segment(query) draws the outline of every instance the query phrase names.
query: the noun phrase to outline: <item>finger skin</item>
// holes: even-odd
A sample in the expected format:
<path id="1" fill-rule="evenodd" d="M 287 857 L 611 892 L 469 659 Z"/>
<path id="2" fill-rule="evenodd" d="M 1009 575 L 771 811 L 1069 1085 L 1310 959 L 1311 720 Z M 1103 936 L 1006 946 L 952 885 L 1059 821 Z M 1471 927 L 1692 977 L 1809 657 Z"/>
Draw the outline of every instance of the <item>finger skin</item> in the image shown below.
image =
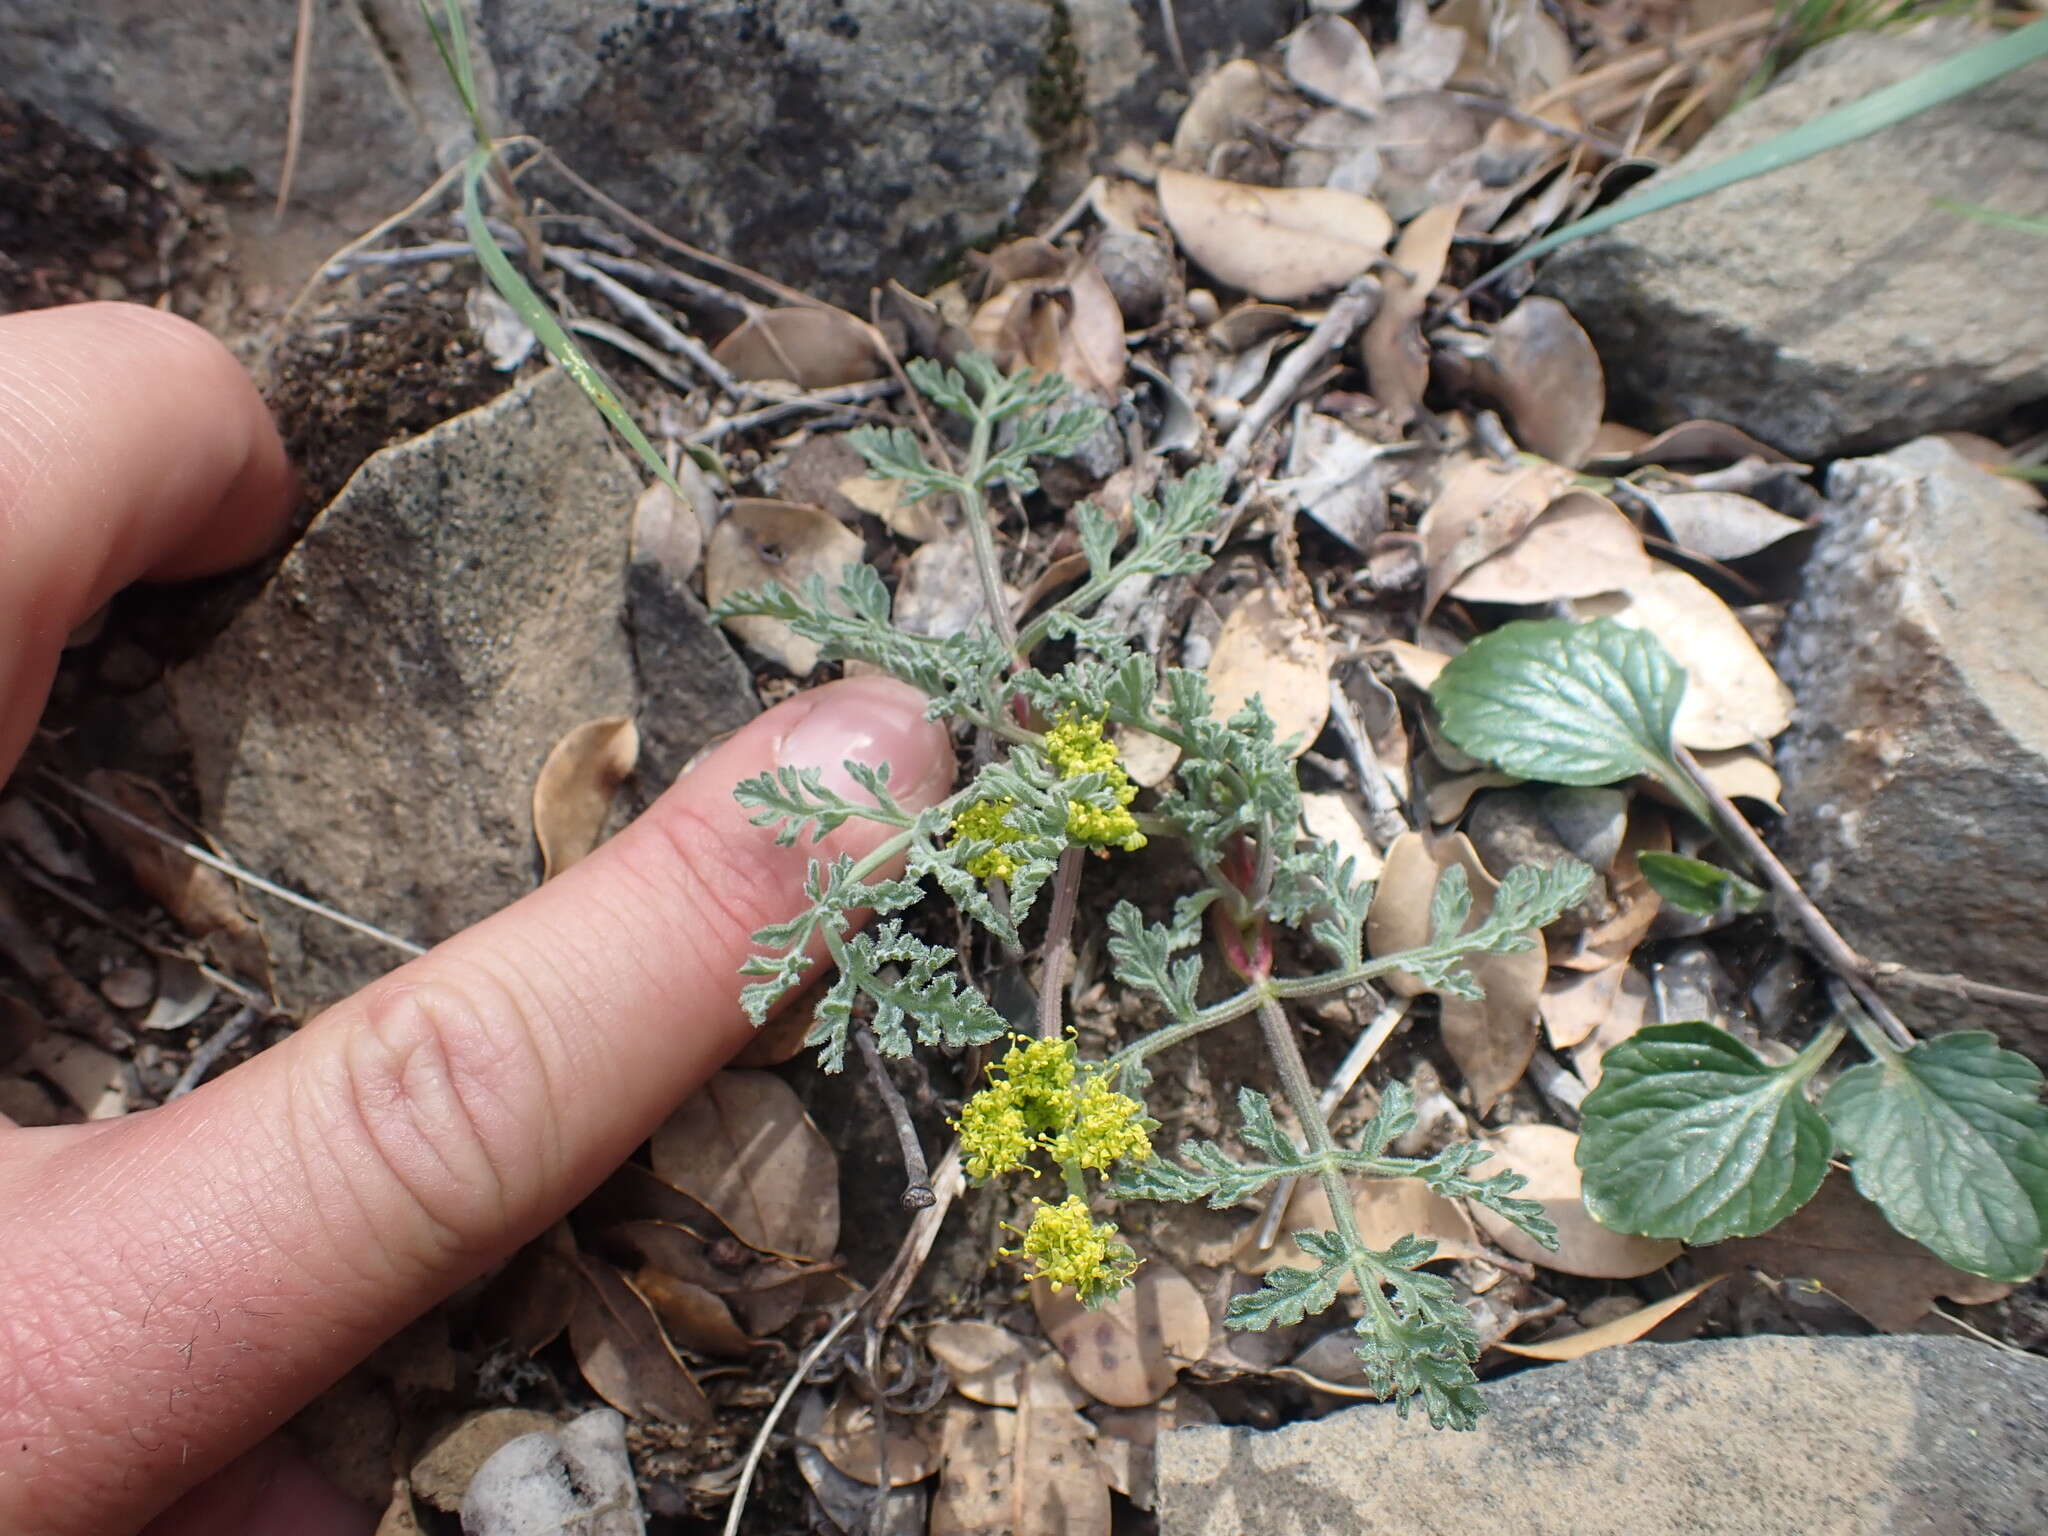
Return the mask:
<path id="1" fill-rule="evenodd" d="M 952 781 L 952 754 L 944 730 L 922 719 L 922 698 L 899 684 L 867 678 L 812 691 L 761 717 L 708 758 L 627 831 L 536 893 L 321 1016 L 289 1040 L 188 1097 L 143 1115 L 59 1133 L 14 1132 L 16 1153 L 0 1176 L 0 1428 L 0 1529 L 68 1536 L 127 1529 L 254 1442 L 399 1327 L 559 1217 L 750 1035 L 736 996 L 753 930 L 799 910 L 810 846 L 781 848 L 730 799 L 735 781 L 776 766 L 888 760 L 906 808 L 935 804 Z M 856 856 L 878 844 L 885 829 L 854 821 L 824 845 Z"/>
<path id="2" fill-rule="evenodd" d="M 165 313 L 130 304 L 89 304 L 0 317 L 0 774 L 10 768 L 31 734 L 66 635 L 118 589 L 139 578 L 181 578 L 242 564 L 272 546 L 283 532 L 292 483 L 281 443 L 256 388 L 225 348 L 197 326 Z"/>

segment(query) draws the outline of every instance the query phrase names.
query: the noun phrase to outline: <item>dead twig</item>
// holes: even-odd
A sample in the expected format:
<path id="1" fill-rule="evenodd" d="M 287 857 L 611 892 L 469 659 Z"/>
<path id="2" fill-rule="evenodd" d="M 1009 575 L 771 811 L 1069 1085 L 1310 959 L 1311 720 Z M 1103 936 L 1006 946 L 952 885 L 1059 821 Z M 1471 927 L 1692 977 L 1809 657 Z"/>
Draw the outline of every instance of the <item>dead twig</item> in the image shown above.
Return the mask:
<path id="1" fill-rule="evenodd" d="M 1361 719 L 1341 683 L 1333 676 L 1329 684 L 1332 720 L 1338 731 L 1367 809 L 1372 837 L 1382 853 L 1401 834 L 1412 830 L 1400 799 Z"/>
<path id="2" fill-rule="evenodd" d="M 165 1103 L 192 1092 L 227 1052 L 245 1035 L 262 1015 L 257 1008 L 245 1006 L 203 1042 L 193 1053 L 186 1068 L 166 1095 Z"/>
<path id="3" fill-rule="evenodd" d="M 44 769 L 40 776 L 63 791 L 120 823 L 244 885 L 370 938 L 412 958 L 425 954 L 425 948 L 269 880 L 202 847 L 168 833 L 94 793 Z"/>
<path id="4" fill-rule="evenodd" d="M 306 102 L 312 55 L 315 15 L 315 0 L 299 0 L 291 72 L 284 153 L 273 217 L 281 221 L 286 210 L 302 145 Z"/>
<path id="5" fill-rule="evenodd" d="M 1729 799 L 1703 771 L 1687 749 L 1675 747 L 1676 760 L 1711 805 L 1722 830 L 1739 846 L 1791 911 L 1814 951 L 1838 974 L 1900 1050 L 1914 1045 L 1913 1035 L 1872 986 L 1873 966 L 1853 949 L 1806 894 L 1791 873 Z"/>
<path id="6" fill-rule="evenodd" d="M 712 443 L 732 433 L 770 424 L 807 411 L 840 409 L 893 395 L 899 387 L 895 380 L 872 380 L 811 391 L 735 416 L 714 421 L 690 433 L 683 440 L 691 445 Z"/>
<path id="7" fill-rule="evenodd" d="M 932 1205 L 936 1199 L 929 1185 L 929 1171 L 921 1143 L 905 1102 L 889 1073 L 870 1031 L 856 1028 L 854 1034 L 857 1047 L 894 1128 L 905 1167 L 906 1186 L 900 1200 L 907 1209 L 921 1210 Z"/>
<path id="8" fill-rule="evenodd" d="M 1910 968 L 1894 962 L 1867 962 L 1872 980 L 1882 984 L 1893 984 L 1911 989 L 1942 994 L 1958 999 L 2032 1010 L 2048 1010 L 2048 995 L 1978 981 L 1953 973 L 1932 973 Z"/>
<path id="9" fill-rule="evenodd" d="M 5 884 L 0 882 L 0 950 L 38 990 L 56 1012 L 63 1027 L 108 1051 L 119 1053 L 134 1047 L 134 1037 L 90 990 L 72 974 L 59 955 L 22 916 Z"/>
<path id="10" fill-rule="evenodd" d="M 1368 275 L 1353 280 L 1330 306 L 1312 332 L 1289 353 L 1238 422 L 1218 461 L 1227 484 L 1236 481 L 1258 438 L 1291 403 L 1296 393 L 1325 360 L 1341 350 L 1379 307 L 1380 284 Z"/>
<path id="11" fill-rule="evenodd" d="M 849 1301 L 831 1327 L 805 1352 L 765 1416 L 743 1461 L 723 1528 L 723 1536 L 737 1536 L 753 1479 L 775 1429 L 802 1382 L 861 1310 L 860 1301 Z"/>
<path id="12" fill-rule="evenodd" d="M 609 273 L 600 270 L 580 251 L 552 245 L 542 247 L 544 258 L 570 275 L 590 284 L 664 348 L 686 359 L 729 397 L 745 401 L 761 400 L 760 392 L 736 379 L 704 346 L 665 317 L 645 297 Z"/>

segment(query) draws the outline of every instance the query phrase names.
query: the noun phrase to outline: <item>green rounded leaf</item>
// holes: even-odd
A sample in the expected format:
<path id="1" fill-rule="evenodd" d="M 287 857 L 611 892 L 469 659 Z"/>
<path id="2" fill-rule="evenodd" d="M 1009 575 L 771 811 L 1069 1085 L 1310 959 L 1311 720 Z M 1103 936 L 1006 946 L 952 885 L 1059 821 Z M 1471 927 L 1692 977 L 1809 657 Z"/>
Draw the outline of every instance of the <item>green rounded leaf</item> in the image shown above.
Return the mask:
<path id="1" fill-rule="evenodd" d="M 1646 1027 L 1603 1057 L 1601 1084 L 1585 1099 L 1578 1157 L 1586 1209 L 1601 1223 L 1617 1231 L 1702 1245 L 1763 1232 L 1810 1200 L 1825 1176 L 1832 1143 L 1828 1125 L 1799 1090 L 1841 1036 L 1830 1030 L 1788 1067 L 1773 1069 L 1733 1035 L 1702 1022 Z"/>
<path id="2" fill-rule="evenodd" d="M 1637 854 L 1640 869 L 1653 890 L 1682 911 L 1702 917 L 1759 911 L 1769 901 L 1765 891 L 1730 871 L 1703 861 L 1671 853 L 1646 851 Z"/>
<path id="3" fill-rule="evenodd" d="M 1641 774 L 1681 778 L 1671 758 L 1672 731 L 1685 686 L 1685 674 L 1652 635 L 1605 618 L 1582 624 L 1566 620 L 1515 621 L 1480 639 L 1446 665 L 1430 689 L 1446 736 L 1461 750 L 1519 777 L 1580 786 L 1605 785 Z"/>
<path id="4" fill-rule="evenodd" d="M 1999 1048 L 1992 1034 L 1979 1031 L 1943 1035 L 1843 1073 L 1823 1099 L 1823 1110 L 1852 1161 L 1851 1172 L 1858 1190 L 1879 1206 L 1892 1226 L 1959 1269 L 1999 1281 L 2022 1282 L 2039 1272 L 2048 1253 L 2048 1109 L 2039 1101 L 2043 1074 L 2024 1058 Z"/>

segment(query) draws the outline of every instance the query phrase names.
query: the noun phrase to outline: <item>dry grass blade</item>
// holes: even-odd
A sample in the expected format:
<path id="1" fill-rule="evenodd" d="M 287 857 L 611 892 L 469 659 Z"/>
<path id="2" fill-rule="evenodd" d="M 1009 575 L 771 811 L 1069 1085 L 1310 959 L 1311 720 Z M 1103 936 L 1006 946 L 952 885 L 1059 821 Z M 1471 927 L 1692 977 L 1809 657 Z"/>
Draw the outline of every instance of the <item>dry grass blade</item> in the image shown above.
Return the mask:
<path id="1" fill-rule="evenodd" d="M 1556 1362 L 1578 1359 L 1600 1350 L 1636 1341 L 1699 1297 L 1723 1277 L 1716 1275 L 1630 1314 L 1589 1329 L 1524 1344 L 1501 1342 L 1493 1346 L 1504 1352 L 1531 1359 Z"/>

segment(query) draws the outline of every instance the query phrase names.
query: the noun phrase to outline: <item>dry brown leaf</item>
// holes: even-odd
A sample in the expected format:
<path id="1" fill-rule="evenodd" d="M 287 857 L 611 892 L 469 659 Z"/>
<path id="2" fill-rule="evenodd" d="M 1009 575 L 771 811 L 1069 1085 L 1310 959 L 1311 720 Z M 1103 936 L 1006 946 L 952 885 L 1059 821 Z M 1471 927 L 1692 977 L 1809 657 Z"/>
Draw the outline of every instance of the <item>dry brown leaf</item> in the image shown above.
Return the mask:
<path id="1" fill-rule="evenodd" d="M 1329 714 L 1329 647 L 1316 618 L 1297 609 L 1280 590 L 1262 589 L 1246 596 L 1226 618 L 1206 669 L 1216 719 L 1224 722 L 1256 695 L 1275 725 L 1277 740 L 1291 744 L 1291 756 L 1306 751 L 1320 734 Z"/>
<path id="2" fill-rule="evenodd" d="M 1622 592 L 1577 600 L 1573 611 L 1580 618 L 1606 617 L 1653 633 L 1688 676 L 1674 732 L 1678 744 L 1697 749 L 1731 749 L 1769 740 L 1784 730 L 1791 721 L 1793 698 L 1733 611 L 1709 589 L 1687 573 L 1659 563 L 1646 579 Z"/>
<path id="3" fill-rule="evenodd" d="M 551 1414 L 515 1407 L 488 1409 L 471 1414 L 436 1434 L 413 1464 L 410 1475 L 412 1493 L 439 1509 L 452 1513 L 459 1510 L 470 1481 L 482 1464 L 510 1441 L 530 1433 L 555 1431 L 562 1426 Z"/>
<path id="4" fill-rule="evenodd" d="M 1603 455 L 1602 469 L 1625 470 L 1650 464 L 1674 465 L 1691 462 L 1729 462 L 1753 456 L 1775 463 L 1790 463 L 1788 456 L 1731 425 L 1712 420 L 1696 419 L 1677 424 L 1650 438 L 1635 433 L 1632 440 L 1622 439 L 1611 429 L 1608 436 L 1622 451 L 1615 453 L 1611 462 Z"/>
<path id="5" fill-rule="evenodd" d="M 768 1254 L 801 1259 L 828 1259 L 837 1248 L 840 1222 L 837 1155 L 786 1082 L 764 1071 L 722 1071 L 680 1107 L 655 1132 L 650 1146 L 655 1173 L 715 1213 L 743 1243 Z"/>
<path id="6" fill-rule="evenodd" d="M 1341 855 L 1352 861 L 1356 878 L 1361 881 L 1376 880 L 1383 865 L 1382 856 L 1372 842 L 1362 819 L 1349 796 L 1336 793 L 1306 793 L 1301 796 L 1301 823 L 1308 835 L 1334 844 Z"/>
<path id="7" fill-rule="evenodd" d="M 1831 1172 L 1814 1198 L 1768 1233 L 1692 1250 L 1700 1270 L 1718 1274 L 1753 1269 L 1780 1281 L 1814 1280 L 1884 1332 L 1908 1331 L 1926 1317 L 1939 1297 L 1970 1306 L 1995 1301 L 2010 1294 L 2012 1286 L 1957 1271 L 1891 1227 L 1877 1207 L 1858 1194 L 1846 1172 Z"/>
<path id="8" fill-rule="evenodd" d="M 178 956 L 165 954 L 157 958 L 154 998 L 148 1012 L 137 1027 L 146 1032 L 166 1032 L 186 1028 L 204 1014 L 218 996 L 219 988 L 195 963 Z"/>
<path id="9" fill-rule="evenodd" d="M 1290 81 L 1306 95 L 1369 118 L 1379 110 L 1383 96 L 1382 81 L 1369 43 L 1354 24 L 1341 16 L 1325 12 L 1313 15 L 1284 40 L 1282 64 Z"/>
<path id="10" fill-rule="evenodd" d="M 1080 254 L 1068 259 L 1053 253 L 1061 265 L 1052 276 L 1029 275 L 1010 280 L 977 309 L 968 329 L 974 344 L 1006 369 L 1029 368 L 1037 372 L 1061 374 L 1081 395 L 1098 404 L 1111 404 L 1121 390 L 1127 357 L 1122 314 L 1107 283 L 1090 257 Z"/>
<path id="11" fill-rule="evenodd" d="M 51 1033 L 36 1038 L 23 1053 L 22 1063 L 57 1086 L 88 1120 L 112 1119 L 125 1114 L 129 1110 L 128 1068 L 119 1058 L 97 1046 L 71 1036 Z"/>
<path id="12" fill-rule="evenodd" d="M 140 966 L 120 966 L 108 972 L 99 980 L 99 992 L 113 1006 L 125 1009 L 140 1009 L 152 1003 L 156 992 L 155 976 L 151 970 Z"/>
<path id="13" fill-rule="evenodd" d="M 1013 1407 L 1017 1404 L 1022 1373 L 1035 1350 L 1016 1334 L 996 1325 L 971 1319 L 936 1323 L 925 1335 L 926 1345 L 934 1357 L 947 1368 L 954 1390 L 971 1401 L 992 1406 Z"/>
<path id="14" fill-rule="evenodd" d="M 1649 994 L 1647 981 L 1627 984 L 1628 991 L 1618 1005 L 1597 1025 L 1592 1033 L 1570 1049 L 1572 1069 L 1589 1090 L 1598 1086 L 1602 1076 L 1602 1060 L 1608 1051 L 1637 1032 L 1649 1019 Z"/>
<path id="15" fill-rule="evenodd" d="M 1455 822 L 1463 816 L 1473 797 L 1485 789 L 1511 787 L 1525 781 L 1493 770 L 1479 770 L 1450 777 L 1431 785 L 1425 797 L 1425 805 L 1433 825 L 1442 826 Z"/>
<path id="16" fill-rule="evenodd" d="M 634 1273 L 631 1280 L 657 1315 L 669 1337 L 682 1347 L 701 1354 L 743 1359 L 755 1344 L 735 1320 L 727 1303 L 711 1290 L 648 1264 Z"/>
<path id="17" fill-rule="evenodd" d="M 1694 756 L 1705 776 L 1724 794 L 1732 798 L 1750 798 L 1782 814 L 1782 782 L 1774 767 L 1751 749 L 1737 749 L 1726 751 L 1700 751 Z"/>
<path id="18" fill-rule="evenodd" d="M 1538 933 L 1532 948 L 1516 953 L 1473 956 L 1467 966 L 1485 991 L 1482 1000 L 1441 997 L 1442 1034 L 1447 1048 L 1463 1075 L 1477 1111 L 1484 1116 L 1526 1070 L 1535 1050 L 1537 1013 L 1547 965 L 1544 940 Z M 1455 864 L 1464 867 L 1474 899 L 1467 928 L 1477 926 L 1490 914 L 1498 884 L 1486 870 L 1471 842 L 1461 833 L 1433 839 L 1411 831 L 1390 845 L 1368 915 L 1368 942 L 1372 954 L 1381 955 L 1428 944 L 1431 901 L 1440 875 Z M 1409 974 L 1395 971 L 1385 979 L 1400 994 L 1413 997 L 1425 989 Z"/>
<path id="19" fill-rule="evenodd" d="M 1476 457 L 1455 465 L 1419 523 L 1426 574 L 1423 614 L 1427 616 L 1461 576 L 1482 561 L 1517 542 L 1536 518 L 1571 484 L 1572 472 L 1560 465 L 1544 461 L 1500 465 Z"/>
<path id="20" fill-rule="evenodd" d="M 1571 1361 L 1599 1351 L 1638 1340 L 1670 1316 L 1684 1308 L 1723 1278 L 1718 1274 L 1630 1314 L 1579 1332 L 1523 1344 L 1500 1341 L 1494 1347 L 1517 1356 L 1546 1361 Z"/>
<path id="21" fill-rule="evenodd" d="M 668 486 L 658 481 L 648 485 L 635 502 L 630 548 L 634 562 L 656 565 L 674 586 L 686 585 L 701 564 L 707 528 L 716 522 L 715 516 L 707 518 L 676 495 Z"/>
<path id="22" fill-rule="evenodd" d="M 1566 1050 L 1581 1044 L 1620 1013 L 1630 1035 L 1642 1024 L 1650 999 L 1648 981 L 1625 960 L 1591 972 L 1553 971 L 1543 990 L 1540 1007 L 1547 1038 L 1553 1050 Z"/>
<path id="23" fill-rule="evenodd" d="M 827 513 L 815 507 L 766 499 L 740 498 L 712 533 L 705 556 L 705 597 L 713 605 L 737 594 L 776 583 L 796 592 L 812 574 L 822 577 L 828 592 L 835 590 L 848 568 L 861 562 L 865 549 L 858 535 Z M 760 616 L 733 617 L 725 623 L 744 643 L 801 677 L 818 665 L 818 645 L 795 634 L 781 620 Z"/>
<path id="24" fill-rule="evenodd" d="M 631 716 L 613 716 L 587 721 L 571 729 L 548 754 L 535 783 L 532 804 L 534 830 L 543 860 L 543 881 L 553 878 L 591 852 L 599 842 L 615 791 L 632 772 L 639 752 L 638 730 Z"/>
<path id="25" fill-rule="evenodd" d="M 601 1262 L 579 1257 L 575 1266 L 583 1282 L 569 1326 L 570 1347 L 578 1367 L 593 1391 L 630 1418 L 648 1418 L 679 1425 L 706 1425 L 712 1418 L 710 1403 L 662 1330 L 648 1302 L 620 1272 Z"/>
<path id="26" fill-rule="evenodd" d="M 846 312 L 812 305 L 759 312 L 742 323 L 713 349 L 713 357 L 742 381 L 788 380 L 806 389 L 819 389 L 884 377 L 888 371 L 867 326 Z"/>
<path id="27" fill-rule="evenodd" d="M 929 1536 L 1006 1536 L 1015 1531 L 1013 1503 L 1017 1415 L 1012 1409 L 950 1406 L 944 1410 L 939 1429 L 940 1483 L 930 1514 Z"/>
<path id="28" fill-rule="evenodd" d="M 19 795 L 0 801 L 0 840 L 14 847 L 46 873 L 61 879 L 90 882 L 93 876 L 90 866 L 61 842 L 48 820 L 35 805 Z"/>
<path id="29" fill-rule="evenodd" d="M 526 1245 L 490 1283 L 479 1302 L 479 1334 L 495 1343 L 502 1341 L 522 1355 L 531 1356 L 548 1346 L 568 1327 L 583 1286 L 574 1267 L 575 1246 L 565 1224 L 558 1224 L 556 1232 Z"/>
<path id="30" fill-rule="evenodd" d="M 1179 761 L 1180 749 L 1176 744 L 1133 727 L 1117 726 L 1112 730 L 1112 738 L 1124 767 L 1133 782 L 1143 787 L 1154 788 L 1165 781 Z"/>
<path id="31" fill-rule="evenodd" d="M 1456 75 L 1467 37 L 1461 29 L 1432 21 L 1427 0 L 1402 0 L 1396 42 L 1380 59 L 1383 79 L 1389 96 L 1439 90 Z"/>
<path id="32" fill-rule="evenodd" d="M 1468 569 L 1450 589 L 1449 595 L 1465 601 L 1534 605 L 1614 591 L 1649 578 L 1652 564 L 1634 524 L 1605 497 L 1586 490 L 1568 490 L 1543 511 L 1514 544 Z"/>
<path id="33" fill-rule="evenodd" d="M 1249 59 L 1228 61 L 1201 79 L 1182 114 L 1172 140 L 1172 155 L 1176 164 L 1188 169 L 1206 170 L 1216 149 L 1241 136 L 1246 124 L 1258 119 L 1266 107 L 1270 94 L 1260 67 Z"/>
<path id="34" fill-rule="evenodd" d="M 919 1420 L 892 1413 L 878 1435 L 874 1408 L 848 1393 L 842 1393 L 831 1406 L 817 1432 L 808 1439 L 841 1474 L 870 1486 L 899 1487 L 924 1480 L 939 1468 L 939 1449 L 918 1433 Z"/>
<path id="35" fill-rule="evenodd" d="M 1112 1511 L 1103 1470 L 1093 1451 L 1093 1427 L 1073 1409 L 1056 1357 L 1046 1356 L 1025 1374 L 1019 1409 L 948 1407 L 940 1427 L 941 1479 L 931 1516 L 930 1536 L 1109 1536 Z"/>
<path id="36" fill-rule="evenodd" d="M 1384 654 L 1392 663 L 1401 680 L 1419 692 L 1426 693 L 1452 657 L 1406 641 L 1388 640 L 1376 643 L 1368 649 L 1371 654 Z"/>
<path id="37" fill-rule="evenodd" d="M 1590 454 L 1605 409 L 1604 375 L 1593 343 L 1562 303 L 1546 296 L 1528 297 L 1495 326 L 1484 355 L 1473 363 L 1474 384 L 1500 402 L 1513 421 L 1517 441 L 1525 448 L 1555 462 L 1576 468 Z"/>
<path id="38" fill-rule="evenodd" d="M 1043 1281 L 1032 1282 L 1032 1301 L 1041 1327 L 1065 1360 L 1075 1382 L 1100 1401 L 1119 1407 L 1136 1407 L 1155 1401 L 1172 1386 L 1182 1368 L 1206 1354 L 1212 1329 L 1206 1306 L 1193 1284 L 1174 1267 L 1155 1257 L 1144 1262 L 1132 1284 L 1109 1302 L 1091 1311 L 1070 1291 L 1055 1291 Z"/>
<path id="39" fill-rule="evenodd" d="M 836 485 L 836 492 L 857 507 L 880 519 L 893 533 L 917 543 L 944 537 L 949 527 L 936 498 L 910 499 L 902 482 L 880 479 L 868 474 L 847 476 Z"/>
<path id="40" fill-rule="evenodd" d="M 1576 1155 L 1579 1136 L 1560 1127 L 1541 1124 L 1508 1125 L 1484 1138 L 1494 1157 L 1481 1166 L 1484 1176 L 1508 1170 L 1522 1174 L 1529 1182 L 1519 1197 L 1536 1200 L 1558 1230 L 1558 1249 L 1548 1250 L 1496 1213 L 1474 1203 L 1469 1212 L 1488 1238 L 1514 1257 L 1568 1274 L 1590 1278 L 1629 1279 L 1658 1270 L 1685 1250 L 1680 1242 L 1624 1235 L 1600 1226 L 1584 1209 Z"/>
<path id="41" fill-rule="evenodd" d="M 1216 279 L 1265 299 L 1289 301 L 1337 288 L 1366 272 L 1384 251 L 1394 225 L 1378 202 L 1355 194 L 1326 188 L 1270 188 L 1234 183 L 1181 171 L 1161 170 L 1158 180 L 1162 209 L 1184 251 Z"/>
<path id="42" fill-rule="evenodd" d="M 1093 177 L 1088 188 L 1089 205 L 1100 220 L 1110 230 L 1124 234 L 1148 234 L 1161 228 L 1163 223 L 1156 197 L 1147 186 L 1119 175 Z"/>
<path id="43" fill-rule="evenodd" d="M 1365 328 L 1361 344 L 1370 389 L 1391 423 L 1398 428 L 1412 420 L 1423 399 L 1429 376 L 1429 350 L 1421 335 L 1421 320 L 1434 287 L 1441 279 L 1463 205 L 1461 200 L 1439 204 L 1419 214 L 1404 227 L 1392 251 L 1379 306 Z"/>
<path id="44" fill-rule="evenodd" d="M 227 876 L 87 805 L 82 814 L 102 843 L 123 858 L 138 886 L 163 906 L 184 931 L 201 942 L 224 966 L 267 987 L 271 980 L 270 958 L 259 925 L 240 903 L 237 891 Z M 84 787 L 133 816 L 182 841 L 200 842 L 173 813 L 167 795 L 153 783 L 135 774 L 97 769 L 86 776 Z"/>
<path id="45" fill-rule="evenodd" d="M 1669 819 L 1655 804 L 1638 797 L 1631 808 L 1620 851 L 1608 871 L 1608 888 L 1617 909 L 1612 917 L 1575 935 L 1569 950 L 1551 957 L 1557 966 L 1576 971 L 1598 971 L 1630 958 L 1661 910 L 1662 899 L 1642 873 L 1637 855 L 1644 851 L 1669 852 L 1674 847 Z"/>
<path id="46" fill-rule="evenodd" d="M 1719 561 L 1735 560 L 1758 552 L 1793 535 L 1807 531 L 1814 525 L 1777 511 L 1752 498 L 1728 491 L 1651 491 L 1638 487 L 1637 492 L 1680 548 Z"/>

